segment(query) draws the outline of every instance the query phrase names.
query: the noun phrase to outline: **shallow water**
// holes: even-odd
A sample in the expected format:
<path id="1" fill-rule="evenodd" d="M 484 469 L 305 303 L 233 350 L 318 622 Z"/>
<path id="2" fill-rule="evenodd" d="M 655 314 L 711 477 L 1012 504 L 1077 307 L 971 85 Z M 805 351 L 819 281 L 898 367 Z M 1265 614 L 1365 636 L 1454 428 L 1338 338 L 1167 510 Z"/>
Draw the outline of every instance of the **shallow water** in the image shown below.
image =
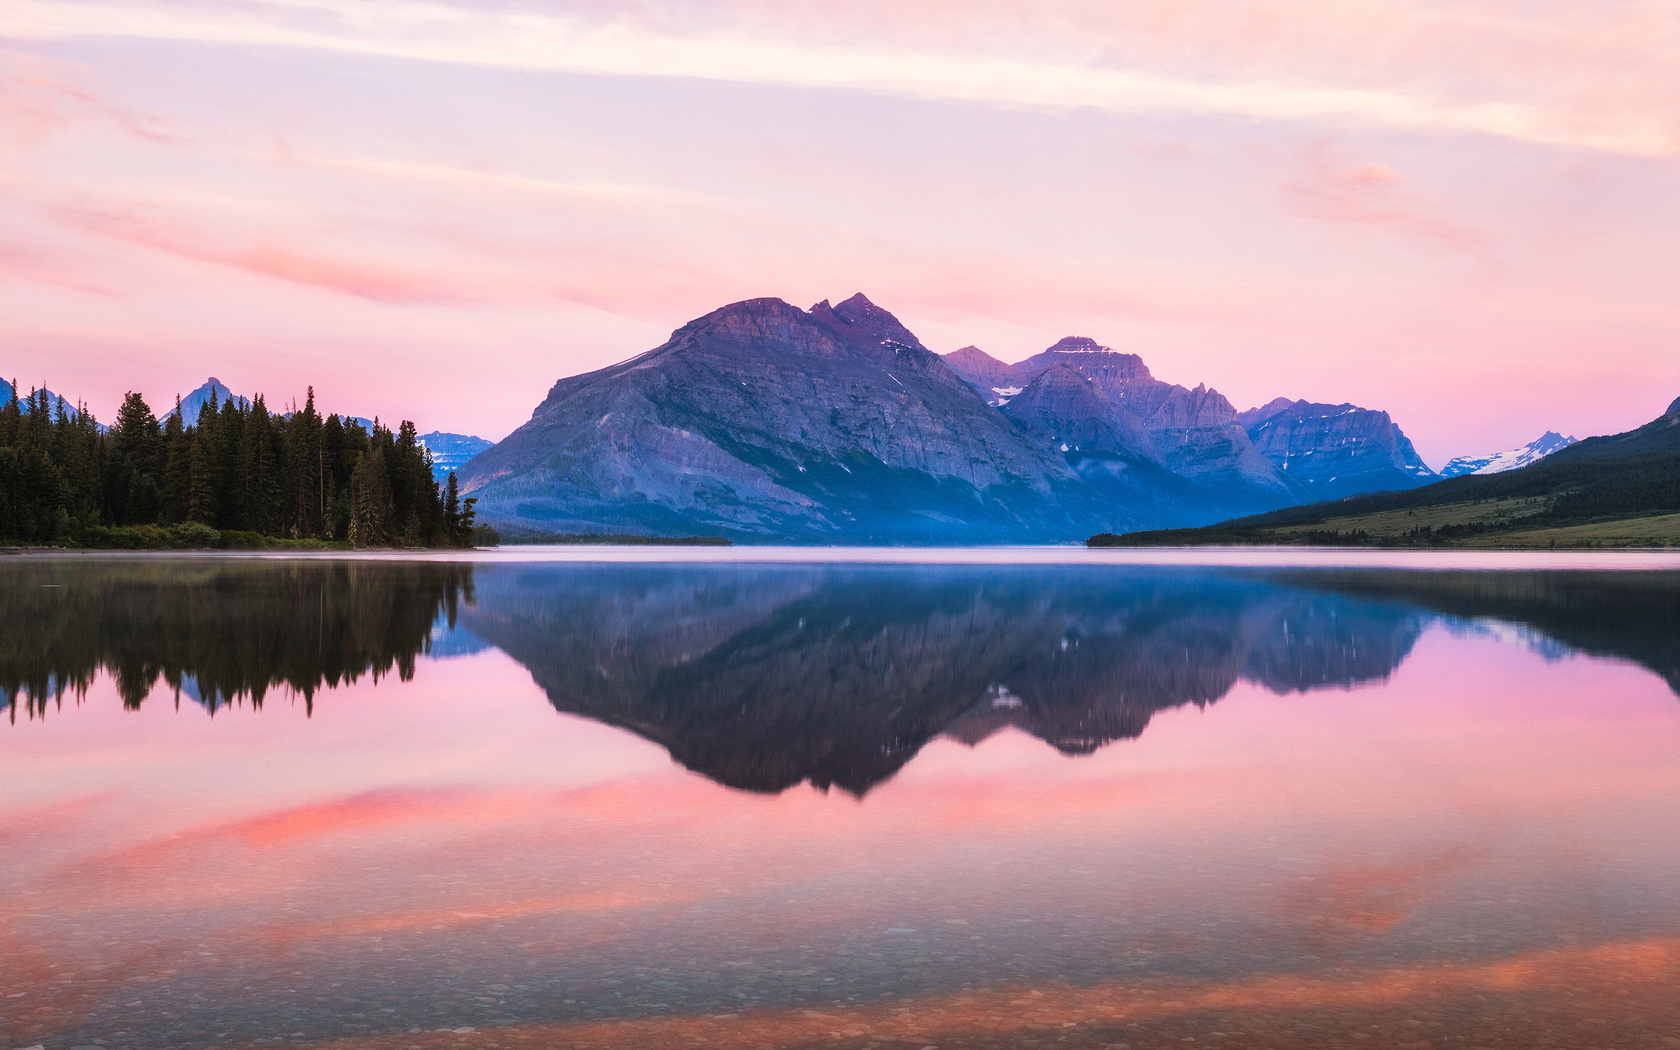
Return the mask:
<path id="1" fill-rule="evenodd" d="M 12 698 L 0 736 L 0 1046 L 810 1046 L 1680 1046 L 1680 562 L 1673 555 L 1504 557 L 1081 551 L 824 553 L 571 549 L 464 559 L 20 558 L 0 560 L 0 702 Z"/>

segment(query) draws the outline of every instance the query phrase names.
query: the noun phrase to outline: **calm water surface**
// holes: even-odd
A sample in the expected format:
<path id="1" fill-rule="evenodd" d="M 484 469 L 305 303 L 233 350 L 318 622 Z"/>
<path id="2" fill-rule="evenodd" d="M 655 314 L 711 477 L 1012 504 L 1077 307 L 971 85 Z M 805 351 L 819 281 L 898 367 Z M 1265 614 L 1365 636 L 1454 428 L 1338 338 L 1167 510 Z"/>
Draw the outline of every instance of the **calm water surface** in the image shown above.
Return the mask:
<path id="1" fill-rule="evenodd" d="M 405 1048 L 610 1047 L 1619 1047 L 1680 1045 L 1680 559 L 1339 557 L 1152 556 L 1145 565 L 1078 551 L 990 565 L 952 554 L 928 564 L 766 560 L 568 551 L 465 561 L 141 558 L 0 560 L 0 1047 L 316 1046 Z"/>

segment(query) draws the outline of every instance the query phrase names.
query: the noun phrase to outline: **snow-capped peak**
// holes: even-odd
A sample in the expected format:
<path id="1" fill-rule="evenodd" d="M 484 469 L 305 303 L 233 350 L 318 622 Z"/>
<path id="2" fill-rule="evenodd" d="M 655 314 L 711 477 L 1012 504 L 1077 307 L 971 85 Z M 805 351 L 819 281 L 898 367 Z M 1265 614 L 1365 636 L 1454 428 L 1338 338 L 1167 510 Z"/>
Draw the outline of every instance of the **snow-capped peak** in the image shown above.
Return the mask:
<path id="1" fill-rule="evenodd" d="M 1521 447 L 1490 455 L 1462 457 L 1452 460 L 1440 473 L 1444 479 L 1466 474 L 1487 475 L 1499 473 L 1528 466 L 1559 450 L 1577 442 L 1577 438 L 1548 431 L 1539 438 Z"/>

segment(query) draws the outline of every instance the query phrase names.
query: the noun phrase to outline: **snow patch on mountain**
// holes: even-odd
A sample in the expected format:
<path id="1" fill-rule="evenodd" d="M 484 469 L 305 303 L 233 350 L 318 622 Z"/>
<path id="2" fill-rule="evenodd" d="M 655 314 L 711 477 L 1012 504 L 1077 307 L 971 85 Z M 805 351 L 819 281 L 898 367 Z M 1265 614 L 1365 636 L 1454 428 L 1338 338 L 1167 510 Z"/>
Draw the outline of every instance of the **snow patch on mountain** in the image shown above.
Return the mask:
<path id="1" fill-rule="evenodd" d="M 1489 455 L 1460 457 L 1449 462 L 1440 473 L 1444 479 L 1468 474 L 1489 475 L 1525 467 L 1577 442 L 1577 438 L 1549 431 L 1537 439 L 1517 448 Z"/>

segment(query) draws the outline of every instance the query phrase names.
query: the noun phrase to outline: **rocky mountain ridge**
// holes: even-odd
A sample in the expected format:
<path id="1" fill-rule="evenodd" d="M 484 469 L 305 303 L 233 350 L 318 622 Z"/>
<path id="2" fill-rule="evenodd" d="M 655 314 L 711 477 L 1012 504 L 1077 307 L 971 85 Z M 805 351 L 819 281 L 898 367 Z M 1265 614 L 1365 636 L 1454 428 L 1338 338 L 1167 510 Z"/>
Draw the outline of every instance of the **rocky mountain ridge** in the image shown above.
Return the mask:
<path id="1" fill-rule="evenodd" d="M 1182 475 L 1227 487 L 1272 492 L 1286 505 L 1379 490 L 1411 488 L 1437 479 L 1387 413 L 1345 404 L 1333 406 L 1282 398 L 1240 414 L 1223 395 L 1202 385 L 1192 389 L 1155 379 L 1139 355 L 1116 351 L 1085 337 L 1067 337 L 1043 352 L 1011 366 L 971 346 L 946 356 L 953 369 L 1006 410 L 1011 398 L 1049 368 L 1060 364 L 1090 378 L 1105 397 L 1149 429 L 1159 463 Z"/>
<path id="2" fill-rule="evenodd" d="M 1564 436 L 1552 431 L 1548 431 L 1540 437 L 1518 448 L 1482 456 L 1458 457 L 1449 462 L 1439 473 L 1443 479 L 1467 474 L 1488 475 L 1525 467 L 1551 454 L 1576 443 L 1579 439 L 1572 436 Z"/>
<path id="3" fill-rule="evenodd" d="M 718 533 L 751 541 L 930 543 L 1074 541 L 1091 530 L 1211 521 L 1304 503 L 1316 492 L 1280 465 L 1295 449 L 1264 455 L 1229 399 L 1203 385 L 1192 389 L 1154 379 L 1140 357 L 1072 336 L 1015 366 L 968 347 L 941 358 L 895 318 L 860 294 L 834 306 L 825 300 L 804 311 L 776 298 L 733 303 L 682 326 L 662 346 L 617 365 L 557 381 L 526 424 L 461 469 L 482 517 L 511 529 L 550 532 Z M 1377 438 L 1354 435 L 1355 458 L 1387 458 L 1388 474 L 1366 470 L 1362 476 L 1396 484 L 1417 483 L 1409 444 L 1384 414 L 1359 411 L 1356 421 L 1376 426 Z"/>

